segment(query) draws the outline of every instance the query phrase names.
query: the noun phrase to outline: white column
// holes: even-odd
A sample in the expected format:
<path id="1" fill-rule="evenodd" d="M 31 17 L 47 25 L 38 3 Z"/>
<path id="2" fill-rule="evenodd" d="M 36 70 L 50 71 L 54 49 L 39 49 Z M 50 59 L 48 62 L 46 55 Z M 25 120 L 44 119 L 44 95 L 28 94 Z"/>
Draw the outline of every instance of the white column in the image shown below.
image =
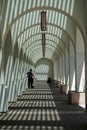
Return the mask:
<path id="1" fill-rule="evenodd" d="M 71 42 L 70 43 L 69 56 L 69 70 L 70 68 L 69 73 L 69 89 L 71 90 L 75 90 L 75 54 L 73 46 Z"/>
<path id="2" fill-rule="evenodd" d="M 76 59 L 77 65 L 76 63 L 77 71 L 77 91 L 82 92 L 84 91 L 85 85 L 85 66 L 84 55 L 83 51 L 81 54 L 81 52 L 77 52 L 76 55 Z"/>
<path id="3" fill-rule="evenodd" d="M 17 82 L 16 77 L 17 77 L 17 73 L 16 73 L 18 70 L 17 65 L 17 61 L 15 59 L 12 63 L 12 70 L 11 71 L 12 75 L 10 75 L 11 77 L 11 81 L 9 85 L 9 96 L 8 100 L 9 102 L 13 102 L 17 100 L 17 94 L 18 90 L 17 89 L 17 84 L 16 86 Z"/>
<path id="4" fill-rule="evenodd" d="M 53 67 L 54 72 L 53 70 L 54 73 L 54 80 L 57 80 L 58 78 L 58 63 L 57 58 L 54 62 Z"/>
<path id="5" fill-rule="evenodd" d="M 60 56 L 58 59 L 58 81 L 61 81 L 61 76 L 60 65 Z"/>
<path id="6" fill-rule="evenodd" d="M 65 84 L 65 58 L 63 53 L 62 56 L 62 83 Z"/>
<path id="7" fill-rule="evenodd" d="M 0 83 L 0 112 L 7 112 L 8 110 L 8 95 L 9 91 L 8 87 L 3 84 L 1 85 Z"/>
<path id="8" fill-rule="evenodd" d="M 27 90 L 26 89 L 25 83 L 26 77 L 25 78 L 26 74 L 26 71 L 25 73 L 26 68 L 25 65 L 25 61 L 23 61 L 23 70 L 22 71 L 23 75 L 22 73 L 23 79 L 23 91 Z"/>
<path id="9" fill-rule="evenodd" d="M 87 112 L 87 40 L 85 43 L 85 108 Z"/>
<path id="10" fill-rule="evenodd" d="M 1 79 L 0 79 L 2 84 L 6 83 L 5 82 L 5 81 L 4 72 L 5 74 L 4 69 L 4 52 L 1 48 L 0 53 L 0 57 L 1 55 L 0 60 L 0 67 L 1 71 L 0 69 L 1 75 Z"/>
<path id="11" fill-rule="evenodd" d="M 8 88 L 5 84 L 4 70 L 4 51 L 2 51 L 1 47 L 0 49 L 0 112 L 7 112 L 8 110 Z"/>
<path id="12" fill-rule="evenodd" d="M 11 82 L 12 70 L 12 65 L 13 59 L 12 55 L 8 55 L 6 52 L 5 54 L 9 56 L 7 58 L 7 62 L 5 64 L 6 68 L 5 66 L 6 70 L 5 68 L 5 81 L 8 86 L 9 86 L 10 82 Z"/>
<path id="13" fill-rule="evenodd" d="M 77 27 L 76 34 L 76 88 L 78 92 L 83 92 L 85 87 L 85 65 L 84 50 L 84 42 L 81 34 L 78 28 Z"/>
<path id="14" fill-rule="evenodd" d="M 25 71 L 24 72 L 25 76 L 24 74 L 25 79 L 25 83 L 24 86 L 25 84 L 25 89 L 27 89 L 28 88 L 27 83 L 27 73 L 26 75 L 27 69 L 27 65 L 25 61 Z M 33 67 L 33 71 L 34 73 L 34 69 Z"/>
<path id="15" fill-rule="evenodd" d="M 62 67 L 62 57 L 60 55 L 60 74 L 61 84 L 62 82 L 62 70 L 63 72 Z"/>
<path id="16" fill-rule="evenodd" d="M 23 72 L 22 68 L 23 70 L 23 61 L 21 59 L 19 62 L 19 73 L 18 71 L 19 74 L 18 75 L 19 83 L 17 84 L 18 88 L 18 95 L 22 95 L 23 85 L 22 76 Z"/>
<path id="17" fill-rule="evenodd" d="M 67 49 L 66 48 L 65 53 L 66 53 L 65 58 L 66 69 L 65 82 L 66 85 L 69 86 L 69 53 Z"/>

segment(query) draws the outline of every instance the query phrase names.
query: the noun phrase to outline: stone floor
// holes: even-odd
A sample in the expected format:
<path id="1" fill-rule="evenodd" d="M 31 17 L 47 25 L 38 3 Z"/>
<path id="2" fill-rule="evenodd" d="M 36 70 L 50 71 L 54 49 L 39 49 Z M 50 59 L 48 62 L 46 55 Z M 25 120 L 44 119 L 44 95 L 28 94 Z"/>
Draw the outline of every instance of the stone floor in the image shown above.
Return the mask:
<path id="1" fill-rule="evenodd" d="M 35 84 L 35 88 L 33 89 L 27 89 L 24 93 L 23 91 L 23 95 L 18 97 L 17 102 L 13 103 L 9 103 L 9 109 L 8 113 L 0 113 L 0 130 L 87 130 L 87 114 L 83 108 L 77 105 L 69 105 L 67 101 L 67 95 L 65 94 L 61 94 L 58 89 L 57 87 L 51 87 L 51 88 L 45 83 L 41 83 L 41 82 Z"/>

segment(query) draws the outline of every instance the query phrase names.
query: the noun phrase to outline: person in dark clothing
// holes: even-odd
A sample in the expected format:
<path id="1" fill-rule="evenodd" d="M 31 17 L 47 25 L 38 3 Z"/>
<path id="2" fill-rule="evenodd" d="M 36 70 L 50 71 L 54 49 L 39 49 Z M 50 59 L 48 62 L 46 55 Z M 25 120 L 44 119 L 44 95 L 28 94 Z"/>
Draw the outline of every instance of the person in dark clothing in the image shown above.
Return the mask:
<path id="1" fill-rule="evenodd" d="M 33 75 L 32 70 L 31 68 L 29 72 L 27 72 L 28 82 L 28 88 L 33 88 Z"/>
<path id="2" fill-rule="evenodd" d="M 48 77 L 47 83 L 48 83 L 51 88 L 51 84 L 52 82 L 50 77 Z"/>

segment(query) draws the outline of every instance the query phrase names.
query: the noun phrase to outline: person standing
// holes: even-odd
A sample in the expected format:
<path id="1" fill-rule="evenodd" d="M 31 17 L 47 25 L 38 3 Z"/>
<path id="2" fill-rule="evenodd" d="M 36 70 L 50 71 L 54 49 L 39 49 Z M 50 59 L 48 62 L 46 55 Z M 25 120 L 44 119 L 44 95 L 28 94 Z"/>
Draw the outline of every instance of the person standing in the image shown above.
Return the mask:
<path id="1" fill-rule="evenodd" d="M 34 88 L 34 83 L 35 75 L 36 74 L 32 73 L 32 77 L 33 81 L 32 84 L 32 88 Z"/>
<path id="2" fill-rule="evenodd" d="M 48 83 L 51 88 L 51 84 L 52 82 L 50 77 L 48 77 L 47 83 Z"/>
<path id="3" fill-rule="evenodd" d="M 28 88 L 33 88 L 33 75 L 32 70 L 31 68 L 29 72 L 27 72 L 28 82 Z"/>

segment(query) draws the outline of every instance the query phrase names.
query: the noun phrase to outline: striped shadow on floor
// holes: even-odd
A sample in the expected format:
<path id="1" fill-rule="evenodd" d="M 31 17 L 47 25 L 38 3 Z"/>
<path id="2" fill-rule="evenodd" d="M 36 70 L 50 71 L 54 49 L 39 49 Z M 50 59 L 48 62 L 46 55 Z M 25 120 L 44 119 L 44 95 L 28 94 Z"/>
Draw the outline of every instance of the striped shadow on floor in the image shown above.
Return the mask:
<path id="1" fill-rule="evenodd" d="M 18 97 L 17 102 L 13 103 L 9 103 L 9 112 L 7 113 L 0 114 L 0 130 L 86 130 L 87 128 L 87 115 L 82 107 L 81 107 L 77 105 L 69 105 L 67 101 L 67 95 L 65 94 L 61 94 L 58 89 L 59 88 L 53 87 L 50 88 L 46 83 L 42 83 L 42 85 L 41 82 L 36 84 L 34 89 L 27 89 L 24 93 L 23 91 L 23 95 Z"/>

